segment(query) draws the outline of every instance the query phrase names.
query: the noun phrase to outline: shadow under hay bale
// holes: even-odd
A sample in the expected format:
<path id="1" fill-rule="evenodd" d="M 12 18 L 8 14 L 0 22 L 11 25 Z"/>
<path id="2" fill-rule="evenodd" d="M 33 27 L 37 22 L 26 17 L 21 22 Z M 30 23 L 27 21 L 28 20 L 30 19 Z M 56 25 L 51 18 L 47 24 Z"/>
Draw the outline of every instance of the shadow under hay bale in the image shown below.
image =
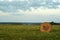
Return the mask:
<path id="1" fill-rule="evenodd" d="M 52 28 L 51 24 L 47 22 L 45 22 L 41 24 L 40 29 L 41 32 L 51 32 Z"/>

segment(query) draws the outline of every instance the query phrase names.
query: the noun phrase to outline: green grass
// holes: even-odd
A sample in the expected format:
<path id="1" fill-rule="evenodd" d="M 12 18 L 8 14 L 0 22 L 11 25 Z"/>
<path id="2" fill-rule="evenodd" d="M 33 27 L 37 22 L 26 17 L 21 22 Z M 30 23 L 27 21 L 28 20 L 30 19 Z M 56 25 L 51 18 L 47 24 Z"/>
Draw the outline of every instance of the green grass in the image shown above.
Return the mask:
<path id="1" fill-rule="evenodd" d="M 1 24 L 0 27 L 0 40 L 60 40 L 60 25 L 53 25 L 52 30 L 50 33 L 45 33 L 47 32 L 43 33 L 45 32 L 40 32 L 39 30 L 39 26 L 41 25 L 6 25 L 8 24 L 5 25 Z"/>

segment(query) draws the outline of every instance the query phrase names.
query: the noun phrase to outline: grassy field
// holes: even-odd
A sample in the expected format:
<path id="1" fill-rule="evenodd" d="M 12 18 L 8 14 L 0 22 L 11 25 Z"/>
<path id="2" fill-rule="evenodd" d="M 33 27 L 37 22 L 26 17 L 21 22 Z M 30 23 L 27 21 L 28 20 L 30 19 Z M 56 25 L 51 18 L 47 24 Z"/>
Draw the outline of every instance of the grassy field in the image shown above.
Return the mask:
<path id="1" fill-rule="evenodd" d="M 48 33 L 44 33 L 39 31 L 39 25 L 10 25 L 4 24 L 6 25 L 0 24 L 0 40 L 60 40 L 60 25 L 53 25 L 52 30 L 52 32 Z"/>

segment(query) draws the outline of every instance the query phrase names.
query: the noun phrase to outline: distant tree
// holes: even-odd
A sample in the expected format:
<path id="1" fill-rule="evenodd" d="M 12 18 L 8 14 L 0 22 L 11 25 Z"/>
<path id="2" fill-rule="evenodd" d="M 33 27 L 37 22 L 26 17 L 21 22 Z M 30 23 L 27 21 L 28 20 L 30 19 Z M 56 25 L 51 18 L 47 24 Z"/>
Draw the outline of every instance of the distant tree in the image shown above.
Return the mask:
<path id="1" fill-rule="evenodd" d="M 51 23 L 50 21 L 50 24 L 54 24 L 53 20 Z"/>

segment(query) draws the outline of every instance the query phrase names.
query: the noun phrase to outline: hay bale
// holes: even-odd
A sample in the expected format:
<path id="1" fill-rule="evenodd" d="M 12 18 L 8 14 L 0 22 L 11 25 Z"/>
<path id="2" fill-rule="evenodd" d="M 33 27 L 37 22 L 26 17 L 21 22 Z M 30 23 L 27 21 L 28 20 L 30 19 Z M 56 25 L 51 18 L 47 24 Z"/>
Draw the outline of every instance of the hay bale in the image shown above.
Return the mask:
<path id="1" fill-rule="evenodd" d="M 40 29 L 41 32 L 50 32 L 52 29 L 52 27 L 50 23 L 46 22 L 45 22 L 41 24 Z"/>

